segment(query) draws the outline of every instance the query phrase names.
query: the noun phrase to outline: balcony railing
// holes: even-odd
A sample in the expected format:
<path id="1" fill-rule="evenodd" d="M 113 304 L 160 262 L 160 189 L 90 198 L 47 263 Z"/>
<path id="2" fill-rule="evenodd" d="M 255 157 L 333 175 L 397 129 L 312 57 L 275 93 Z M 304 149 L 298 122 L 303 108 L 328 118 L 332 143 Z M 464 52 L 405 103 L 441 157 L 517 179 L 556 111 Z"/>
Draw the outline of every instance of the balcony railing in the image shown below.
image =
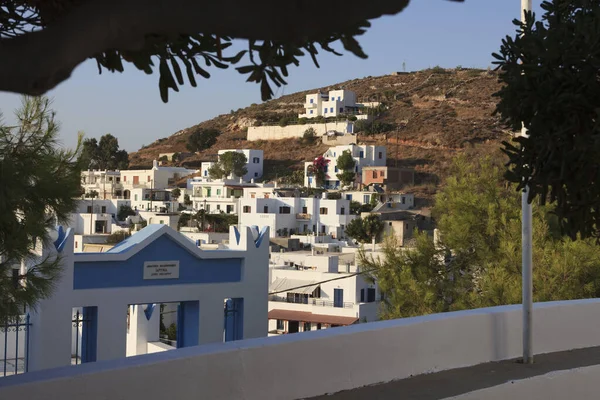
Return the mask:
<path id="1" fill-rule="evenodd" d="M 296 215 L 296 219 L 301 220 L 311 220 L 311 214 L 305 213 L 299 213 L 297 214 Z"/>
<path id="2" fill-rule="evenodd" d="M 298 298 L 290 298 L 274 295 L 269 296 L 269 301 L 282 302 L 297 304 L 302 304 L 318 306 L 325 307 L 348 308 L 354 308 L 354 302 L 344 302 L 339 306 L 335 306 L 333 301 L 320 299 L 310 298 L 306 299 Z"/>

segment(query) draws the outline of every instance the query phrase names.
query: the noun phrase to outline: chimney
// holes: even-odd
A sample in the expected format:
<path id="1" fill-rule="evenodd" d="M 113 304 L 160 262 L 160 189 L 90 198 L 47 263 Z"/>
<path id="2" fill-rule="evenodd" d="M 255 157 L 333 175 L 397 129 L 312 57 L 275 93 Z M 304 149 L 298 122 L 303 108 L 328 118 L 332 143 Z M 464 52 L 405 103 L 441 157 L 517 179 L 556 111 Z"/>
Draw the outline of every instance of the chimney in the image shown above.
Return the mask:
<path id="1" fill-rule="evenodd" d="M 153 169 L 157 169 L 158 167 L 158 162 L 157 160 L 153 160 Z"/>

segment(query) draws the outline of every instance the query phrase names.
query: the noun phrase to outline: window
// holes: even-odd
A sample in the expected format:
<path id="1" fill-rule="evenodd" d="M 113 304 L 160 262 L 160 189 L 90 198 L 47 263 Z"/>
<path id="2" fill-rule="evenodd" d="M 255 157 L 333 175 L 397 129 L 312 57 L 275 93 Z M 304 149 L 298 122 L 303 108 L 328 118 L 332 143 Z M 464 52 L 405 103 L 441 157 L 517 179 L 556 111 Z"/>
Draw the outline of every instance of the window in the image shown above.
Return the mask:
<path id="1" fill-rule="evenodd" d="M 138 201 L 138 196 L 136 193 L 134 196 L 134 200 L 137 201 Z"/>
<path id="2" fill-rule="evenodd" d="M 290 214 L 291 212 L 291 208 L 288 206 L 283 206 L 279 208 L 279 213 L 282 214 Z"/>
<path id="3" fill-rule="evenodd" d="M 254 157 L 253 159 L 253 163 L 256 164 L 260 163 L 260 158 L 258 157 Z"/>
<path id="4" fill-rule="evenodd" d="M 307 207 L 305 206 L 302 207 L 302 212 L 303 214 L 307 214 Z"/>
<path id="5" fill-rule="evenodd" d="M 375 294 L 376 292 L 374 288 L 368 288 L 367 291 L 367 302 L 375 302 Z"/>
<path id="6" fill-rule="evenodd" d="M 322 215 L 327 215 L 328 213 L 328 209 L 326 207 L 322 207 L 319 209 L 319 213 Z"/>
<path id="7" fill-rule="evenodd" d="M 346 194 L 346 200 L 352 201 L 352 195 L 350 194 Z"/>
<path id="8" fill-rule="evenodd" d="M 277 328 L 275 329 L 282 331 L 284 330 L 284 321 L 282 320 L 277 320 Z"/>
<path id="9" fill-rule="evenodd" d="M 334 170 L 336 171 L 334 172 L 338 172 L 338 168 L 336 165 Z"/>
<path id="10" fill-rule="evenodd" d="M 364 195 L 363 198 L 363 203 L 366 204 L 370 202 L 370 195 Z"/>
<path id="11" fill-rule="evenodd" d="M 340 101 L 341 101 L 341 96 L 338 96 L 337 100 Z"/>
<path id="12" fill-rule="evenodd" d="M 92 213 L 92 207 L 91 206 L 87 206 L 87 213 Z"/>
<path id="13" fill-rule="evenodd" d="M 340 113 L 343 113 L 343 109 L 344 110 L 342 106 L 340 109 Z"/>
<path id="14" fill-rule="evenodd" d="M 106 206 L 102 206 L 101 209 L 101 213 L 106 213 Z"/>
<path id="15" fill-rule="evenodd" d="M 328 110 L 326 107 L 324 110 L 325 115 L 327 113 L 328 111 Z"/>
<path id="16" fill-rule="evenodd" d="M 345 207 L 341 207 L 340 211 L 340 215 L 345 215 Z"/>
<path id="17" fill-rule="evenodd" d="M 208 175 L 208 171 L 206 169 L 204 172 L 204 176 L 207 176 Z"/>
<path id="18" fill-rule="evenodd" d="M 309 322 L 305 322 L 303 328 L 304 331 L 310 331 L 311 329 L 311 323 Z"/>
<path id="19" fill-rule="evenodd" d="M 377 178 L 378 174 L 377 176 L 377 171 L 373 171 L 373 178 Z"/>
<path id="20" fill-rule="evenodd" d="M 335 112 L 333 111 L 333 107 L 331 107 L 330 110 L 331 113 Z"/>
<path id="21" fill-rule="evenodd" d="M 220 204 L 217 204 L 216 209 L 219 210 L 221 209 L 220 206 L 221 208 Z"/>
<path id="22" fill-rule="evenodd" d="M 320 324 L 322 323 L 317 323 L 317 327 L 316 328 L 317 330 L 321 330 L 322 325 Z"/>
<path id="23" fill-rule="evenodd" d="M 221 195 L 221 189 L 217 189 L 216 192 L 217 195 Z"/>
<path id="24" fill-rule="evenodd" d="M 325 166 L 324 172 L 327 173 L 329 168 L 328 166 Z"/>
<path id="25" fill-rule="evenodd" d="M 380 177 L 384 177 L 384 173 L 385 175 L 384 171 L 380 171 L 379 174 Z"/>
<path id="26" fill-rule="evenodd" d="M 378 158 L 381 159 L 382 159 L 382 152 L 379 152 L 378 154 Z"/>
<path id="27" fill-rule="evenodd" d="M 310 104 L 313 104 L 314 100 L 315 99 L 310 98 L 312 99 L 309 100 Z M 311 112 L 312 114 L 312 111 Z"/>
<path id="28" fill-rule="evenodd" d="M 128 181 L 127 180 L 127 178 L 126 180 L 127 176 L 124 176 L 123 179 L 124 182 Z"/>
<path id="29" fill-rule="evenodd" d="M 151 177 L 149 176 L 147 176 L 147 182 L 150 182 L 151 181 Z"/>
<path id="30" fill-rule="evenodd" d="M 365 302 L 365 291 L 366 290 L 362 289 L 360 291 L 360 302 L 363 303 Z"/>
<path id="31" fill-rule="evenodd" d="M 164 224 L 164 221 L 163 220 L 159 220 L 160 225 L 161 224 Z"/>
<path id="32" fill-rule="evenodd" d="M 359 154 L 359 158 L 364 158 L 364 151 L 360 151 Z"/>
<path id="33" fill-rule="evenodd" d="M 263 208 L 263 213 L 268 213 L 268 205 L 265 205 Z"/>
<path id="34" fill-rule="evenodd" d="M 231 205 L 227 205 L 226 208 L 226 212 L 228 213 L 232 213 L 233 211 L 233 206 Z"/>
<path id="35" fill-rule="evenodd" d="M 355 172 L 358 172 L 358 166 L 355 166 Z"/>
<path id="36" fill-rule="evenodd" d="M 251 206 L 244 206 L 243 208 L 243 212 L 246 213 L 251 213 Z"/>
<path id="37" fill-rule="evenodd" d="M 309 110 L 311 111 L 308 113 L 313 114 L 313 110 Z"/>
<path id="38" fill-rule="evenodd" d="M 404 196 L 401 198 L 402 204 L 406 204 L 406 199 Z"/>
<path id="39" fill-rule="evenodd" d="M 254 175 L 256 177 L 258 177 L 258 172 L 255 172 Z"/>

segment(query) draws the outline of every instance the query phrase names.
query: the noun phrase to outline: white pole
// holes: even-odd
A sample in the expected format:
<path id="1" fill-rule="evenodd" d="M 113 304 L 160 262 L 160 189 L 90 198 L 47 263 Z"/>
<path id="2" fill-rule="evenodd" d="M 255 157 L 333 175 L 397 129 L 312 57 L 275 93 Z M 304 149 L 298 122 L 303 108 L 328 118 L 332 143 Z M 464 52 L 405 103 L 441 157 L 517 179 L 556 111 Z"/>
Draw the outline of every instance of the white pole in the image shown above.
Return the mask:
<path id="1" fill-rule="evenodd" d="M 529 364 L 533 363 L 533 340 L 532 323 L 533 315 L 532 286 L 532 205 L 528 203 L 528 196 L 529 188 L 526 186 L 522 193 L 522 286 L 523 330 L 523 364 Z M 525 22 L 525 11 L 532 11 L 532 0 L 521 0 L 521 19 Z M 527 136 L 527 130 L 523 126 L 521 136 Z"/>

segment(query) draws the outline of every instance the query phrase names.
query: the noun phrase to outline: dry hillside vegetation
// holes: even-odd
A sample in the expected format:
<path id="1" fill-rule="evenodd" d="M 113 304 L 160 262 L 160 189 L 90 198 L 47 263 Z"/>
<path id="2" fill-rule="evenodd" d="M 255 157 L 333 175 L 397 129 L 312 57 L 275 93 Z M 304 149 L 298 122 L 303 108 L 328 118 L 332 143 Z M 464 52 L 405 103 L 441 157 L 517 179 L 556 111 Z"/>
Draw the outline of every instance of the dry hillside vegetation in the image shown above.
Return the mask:
<path id="1" fill-rule="evenodd" d="M 345 89 L 355 91 L 359 102 L 378 101 L 385 103 L 388 108 L 386 112 L 380 116 L 380 120 L 401 127 L 390 132 L 373 136 L 359 135 L 360 143 L 388 145 L 388 165 L 409 166 L 417 170 L 417 187 L 411 189 L 428 197 L 443 180 L 450 161 L 457 152 L 468 151 L 475 156 L 496 151 L 499 143 L 510 136 L 493 114 L 497 100 L 491 95 L 499 89 L 497 74 L 492 71 L 465 69 L 445 70 L 440 67 L 411 73 L 357 79 L 329 86 L 283 96 L 274 100 L 235 111 L 227 115 L 222 115 L 177 132 L 171 136 L 157 141 L 130 155 L 132 167 L 148 166 L 159 153 L 170 152 L 185 152 L 188 135 L 201 128 L 215 128 L 223 132 L 213 147 L 184 160 L 183 165 L 198 166 L 200 162 L 215 160 L 218 150 L 230 148 L 250 148 L 263 150 L 265 154 L 267 179 L 287 174 L 325 151 L 327 147 L 320 143 L 309 145 L 299 140 L 289 140 L 246 142 L 246 128 L 253 124 L 277 124 L 282 118 L 291 117 L 302 111 L 305 95 L 321 90 Z"/>

